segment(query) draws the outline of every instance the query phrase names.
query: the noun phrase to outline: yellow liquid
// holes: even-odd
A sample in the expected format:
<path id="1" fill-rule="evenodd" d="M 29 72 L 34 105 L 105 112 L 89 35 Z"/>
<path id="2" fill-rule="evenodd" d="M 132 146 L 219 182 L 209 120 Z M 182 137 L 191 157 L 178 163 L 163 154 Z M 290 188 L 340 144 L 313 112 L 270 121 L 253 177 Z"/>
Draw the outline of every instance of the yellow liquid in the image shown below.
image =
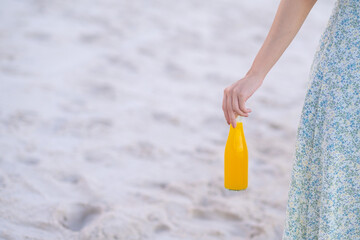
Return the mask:
<path id="1" fill-rule="evenodd" d="M 244 134 L 243 130 L 243 126 L 242 122 L 237 122 L 235 129 L 230 124 L 230 129 L 228 137 L 225 148 L 224 159 L 224 187 L 230 190 L 243 190 L 247 188 L 248 184 L 248 153 Z"/>

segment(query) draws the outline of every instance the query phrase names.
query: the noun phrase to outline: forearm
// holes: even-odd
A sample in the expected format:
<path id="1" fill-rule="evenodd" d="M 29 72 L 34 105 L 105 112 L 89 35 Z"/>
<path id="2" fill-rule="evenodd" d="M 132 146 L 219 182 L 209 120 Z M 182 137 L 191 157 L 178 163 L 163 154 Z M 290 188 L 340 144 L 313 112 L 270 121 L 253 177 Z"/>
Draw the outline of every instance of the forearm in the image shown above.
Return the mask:
<path id="1" fill-rule="evenodd" d="M 317 0 L 281 0 L 271 27 L 267 36 L 263 44 L 257 54 L 250 69 L 246 74 L 255 74 L 264 78 L 273 66 L 278 60 L 294 38 L 298 32 L 306 18 L 316 1 Z"/>

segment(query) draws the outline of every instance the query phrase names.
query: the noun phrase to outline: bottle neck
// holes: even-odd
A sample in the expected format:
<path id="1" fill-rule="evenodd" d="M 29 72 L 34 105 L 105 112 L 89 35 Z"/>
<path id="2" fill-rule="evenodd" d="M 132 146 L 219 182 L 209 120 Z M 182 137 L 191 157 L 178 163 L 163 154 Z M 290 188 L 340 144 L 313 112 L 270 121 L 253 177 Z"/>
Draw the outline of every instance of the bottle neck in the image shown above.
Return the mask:
<path id="1" fill-rule="evenodd" d="M 239 115 L 237 115 L 236 120 L 236 122 L 242 122 L 243 117 Z"/>

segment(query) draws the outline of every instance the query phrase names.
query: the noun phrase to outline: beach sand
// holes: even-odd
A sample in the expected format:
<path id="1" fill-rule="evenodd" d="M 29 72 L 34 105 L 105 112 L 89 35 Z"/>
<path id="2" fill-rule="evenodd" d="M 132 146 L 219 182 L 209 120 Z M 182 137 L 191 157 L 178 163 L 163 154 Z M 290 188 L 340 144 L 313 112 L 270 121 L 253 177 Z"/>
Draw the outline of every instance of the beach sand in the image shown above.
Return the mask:
<path id="1" fill-rule="evenodd" d="M 2 0 L 0 16 L 0 236 L 2 240 L 24 239 L 41 240 L 73 239 L 90 240 L 122 239 L 187 240 L 211 239 L 242 240 L 254 239 L 279 240 L 283 231 L 297 125 L 305 95 L 311 62 L 322 32 L 326 26 L 334 1 L 318 1 L 295 39 L 265 79 L 264 84 L 245 104 L 254 111 L 243 121 L 249 154 L 249 186 L 245 191 L 229 191 L 224 188 L 223 163 L 224 148 L 229 128 L 221 111 L 223 89 L 246 74 L 269 29 L 280 1 L 269 0 L 237 1 L 233 0 L 217 1 L 172 1 L 158 0 L 144 1 L 86 0 L 72 1 L 24 1 Z"/>

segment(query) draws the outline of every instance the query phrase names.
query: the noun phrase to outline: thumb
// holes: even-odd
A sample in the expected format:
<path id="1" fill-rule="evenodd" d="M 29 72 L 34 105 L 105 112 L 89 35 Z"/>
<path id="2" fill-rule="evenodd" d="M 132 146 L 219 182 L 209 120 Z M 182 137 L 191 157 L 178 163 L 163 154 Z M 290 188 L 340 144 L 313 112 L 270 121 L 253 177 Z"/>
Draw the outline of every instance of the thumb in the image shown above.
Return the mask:
<path id="1" fill-rule="evenodd" d="M 243 98 L 239 98 L 239 106 L 242 111 L 246 113 L 251 112 L 251 109 L 245 107 L 245 99 Z"/>

